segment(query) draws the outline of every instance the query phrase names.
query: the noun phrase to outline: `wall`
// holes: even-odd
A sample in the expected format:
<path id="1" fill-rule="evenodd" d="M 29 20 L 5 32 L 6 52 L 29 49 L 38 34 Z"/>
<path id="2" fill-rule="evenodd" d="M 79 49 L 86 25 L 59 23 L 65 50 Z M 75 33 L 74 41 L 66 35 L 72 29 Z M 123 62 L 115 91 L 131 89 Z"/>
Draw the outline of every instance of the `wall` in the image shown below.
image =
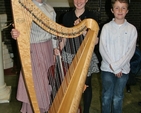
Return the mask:
<path id="1" fill-rule="evenodd" d="M 100 23 L 104 23 L 110 18 L 108 17 L 112 15 L 109 14 L 109 3 L 110 5 L 109 1 L 111 0 L 90 0 L 89 1 L 87 5 L 90 9 L 91 10 L 95 11 L 95 13 L 96 11 L 99 17 L 99 21 Z M 127 16 L 128 21 L 135 25 L 137 28 L 138 29 L 140 28 L 141 14 L 141 0 L 129 0 L 131 1 L 129 14 Z M 12 15 L 11 10 L 12 12 L 11 5 L 11 0 L 0 0 L 0 14 L 7 13 L 8 17 L 8 21 L 12 21 Z M 67 7 L 67 6 L 66 4 L 63 8 L 63 1 L 64 3 L 64 4 L 71 3 L 72 5 L 72 0 L 50 0 L 46 0 L 51 3 L 56 3 L 54 6 L 55 9 L 60 15 L 61 11 L 63 13 L 69 10 L 71 9 Z M 62 4 L 60 7 L 58 4 L 58 3 L 58 1 Z M 100 6 L 100 1 L 101 1 L 101 5 Z M 100 9 L 101 6 L 101 11 Z M 54 2 L 56 1 L 57 1 L 57 2 Z"/>
<path id="2" fill-rule="evenodd" d="M 57 7 L 69 7 L 73 6 L 73 5 L 72 1 L 74 0 L 44 0 L 46 1 L 50 4 L 52 5 L 50 6 Z"/>
<path id="3" fill-rule="evenodd" d="M 87 4 L 87 7 L 91 10 L 95 12 L 96 12 L 98 18 L 98 22 L 100 25 L 101 26 L 105 23 L 109 21 L 110 19 L 111 21 L 112 16 L 110 12 L 110 0 L 89 0 Z M 127 20 L 134 25 L 137 29 L 139 33 L 139 38 L 140 36 L 140 34 L 141 30 L 140 32 L 141 27 L 140 29 L 141 23 L 141 0 L 129 0 L 131 1 L 130 5 L 130 9 L 128 14 L 127 16 Z M 72 4 L 72 0 L 70 0 L 67 2 L 67 0 L 50 0 L 46 0 L 49 2 L 55 3 L 54 6 L 54 8 L 57 14 L 57 22 L 61 23 L 61 17 L 64 16 L 62 15 L 73 8 L 71 7 L 66 6 L 69 4 L 67 3 L 71 4 Z M 12 22 L 12 20 L 13 22 L 12 17 L 11 0 L 0 0 L 0 14 L 6 13 L 8 16 L 8 23 Z M 5 34 L 8 36 L 6 37 L 10 37 L 10 27 L 9 29 L 9 33 Z M 63 6 L 63 4 L 67 4 L 67 5 Z M 59 6 L 58 1 L 60 2 L 60 4 Z M 65 3 L 62 2 L 64 1 Z M 140 38 L 139 39 L 140 41 Z"/>

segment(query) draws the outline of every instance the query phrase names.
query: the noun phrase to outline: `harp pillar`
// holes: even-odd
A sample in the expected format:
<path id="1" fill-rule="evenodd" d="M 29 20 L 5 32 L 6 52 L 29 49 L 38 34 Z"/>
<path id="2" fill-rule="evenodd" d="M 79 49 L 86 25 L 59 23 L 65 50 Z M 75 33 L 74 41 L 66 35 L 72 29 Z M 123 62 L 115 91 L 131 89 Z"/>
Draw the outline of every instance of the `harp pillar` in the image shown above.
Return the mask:
<path id="1" fill-rule="evenodd" d="M 0 103 L 9 103 L 10 101 L 11 90 L 11 86 L 7 86 L 4 80 L 4 75 L 3 60 L 3 52 L 2 49 L 3 51 L 2 46 L 2 36 L 1 32 L 3 29 L 4 21 L 7 21 L 7 19 L 3 20 L 2 17 L 2 16 L 6 16 L 4 15 L 0 15 Z"/>

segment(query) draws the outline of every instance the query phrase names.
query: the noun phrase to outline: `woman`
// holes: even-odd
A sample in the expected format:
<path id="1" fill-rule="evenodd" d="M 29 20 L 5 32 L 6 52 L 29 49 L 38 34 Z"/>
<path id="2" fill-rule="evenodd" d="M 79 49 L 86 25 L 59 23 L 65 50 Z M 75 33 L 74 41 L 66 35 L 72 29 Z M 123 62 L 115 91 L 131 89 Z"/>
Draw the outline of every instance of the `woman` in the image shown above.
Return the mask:
<path id="1" fill-rule="evenodd" d="M 50 66 L 54 64 L 53 54 L 53 50 L 56 50 L 56 40 L 53 39 L 53 35 L 45 31 L 36 24 L 33 22 L 31 27 L 30 44 L 31 59 L 32 71 L 33 79 L 35 87 L 35 90 L 39 107 L 40 109 L 40 113 L 44 113 L 48 111 L 50 104 L 51 87 L 49 84 L 48 77 L 48 70 Z M 21 71 L 19 79 L 17 94 L 17 99 L 22 102 L 22 106 L 21 111 L 23 113 L 33 113 L 30 102 L 29 103 L 29 98 L 27 94 L 27 89 L 26 91 L 25 85 L 22 74 L 22 71 Z M 33 0 L 33 2 L 46 16 L 55 21 L 56 15 L 56 14 L 53 8 L 42 0 Z M 14 39 L 18 39 L 17 38 L 20 34 L 18 30 L 14 29 L 12 29 L 11 34 Z"/>
<path id="2" fill-rule="evenodd" d="M 74 0 L 74 3 L 75 9 L 71 11 L 66 13 L 63 18 L 63 25 L 67 27 L 72 27 L 80 23 L 83 19 L 90 18 L 96 19 L 96 15 L 92 12 L 87 9 L 85 9 L 85 6 L 88 1 L 89 0 Z M 64 39 L 63 38 L 63 43 L 61 43 L 61 48 L 63 48 L 62 53 L 62 57 L 63 61 L 70 64 L 76 53 L 83 40 L 85 35 L 86 35 L 86 31 L 84 31 L 83 35 L 80 36 L 76 38 Z M 94 52 L 92 58 L 91 62 L 87 76 L 86 81 L 86 88 L 83 95 L 84 103 L 84 108 L 83 113 L 89 113 L 89 110 L 92 98 L 92 94 L 91 77 L 92 73 L 98 73 L 99 71 L 98 64 L 97 66 L 98 60 L 95 53 Z M 97 41 L 96 43 L 98 43 L 98 38 Z M 62 47 L 63 45 L 64 47 L 64 48 Z"/>

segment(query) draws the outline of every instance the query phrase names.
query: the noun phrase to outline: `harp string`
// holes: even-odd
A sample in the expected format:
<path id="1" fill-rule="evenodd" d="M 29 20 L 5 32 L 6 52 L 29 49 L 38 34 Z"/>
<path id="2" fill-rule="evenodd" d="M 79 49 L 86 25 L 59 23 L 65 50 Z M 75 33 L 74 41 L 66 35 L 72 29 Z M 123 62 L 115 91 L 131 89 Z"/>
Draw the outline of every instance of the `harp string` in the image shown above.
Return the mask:
<path id="1" fill-rule="evenodd" d="M 74 72 L 76 64 L 77 64 L 79 58 L 80 57 L 76 55 L 76 57 L 75 54 L 72 55 L 71 52 L 72 51 L 75 53 L 77 53 L 78 47 L 79 49 L 80 53 L 81 53 L 85 45 L 85 42 L 82 43 L 82 42 L 84 38 L 81 34 L 78 39 L 77 37 L 76 40 L 74 40 L 75 38 L 71 40 L 70 44 L 69 41 L 69 39 L 64 39 L 68 41 L 68 43 L 63 42 L 64 47 L 65 45 L 65 50 L 63 49 L 62 51 L 66 51 L 66 54 L 68 55 L 63 56 L 61 56 L 66 58 L 63 60 L 63 57 L 62 59 L 62 64 L 63 62 L 62 66 L 63 65 L 65 69 L 65 73 L 64 74 L 68 73 L 65 78 L 63 77 L 65 80 L 66 81 L 69 83 L 69 82 L 71 79 L 71 74 L 72 76 L 71 72 Z M 69 70 L 69 67 L 71 64 L 72 66 L 71 70 Z M 64 87 L 65 86 L 66 88 L 68 84 L 64 84 L 66 85 L 60 87 Z M 81 46 L 81 48 L 79 48 L 80 44 Z M 72 59 L 74 59 L 74 55 L 75 57 L 75 60 Z M 70 53 L 68 53 L 69 50 Z M 60 71 L 59 72 L 60 74 Z"/>
<path id="2" fill-rule="evenodd" d="M 43 49 L 42 44 L 39 43 L 37 48 L 37 46 L 34 46 L 34 44 L 30 44 L 30 52 L 35 51 L 34 50 L 39 53 L 36 54 L 41 54 L 47 50 L 44 50 L 49 48 L 44 48 Z M 36 85 L 39 85 L 36 87 L 40 87 L 38 93 L 42 92 L 41 89 L 45 87 L 42 87 L 46 85 L 46 84 L 44 84 L 46 82 L 43 81 L 43 79 L 36 78 L 37 81 L 35 82 L 37 82 Z M 32 66 L 31 64 L 32 74 L 39 75 L 43 75 L 43 71 L 42 73 L 39 69 L 40 72 L 34 70 L 38 69 L 34 67 L 34 63 Z M 32 58 L 30 59 L 33 59 L 34 60 L 30 62 L 33 63 L 33 61 L 36 61 L 34 59 L 38 60 L 38 62 L 41 61 L 40 57 L 38 56 L 36 56 L 36 58 L 32 55 L 32 52 L 31 54 L 30 58 L 31 56 Z M 24 17 L 26 20 L 27 21 L 29 21 L 29 18 L 27 14 L 26 16 L 26 10 L 23 10 L 24 12 L 23 11 Z M 34 20 L 33 22 L 32 20 L 31 25 L 27 24 L 27 28 L 31 28 L 32 30 L 32 27 L 35 27 Z M 44 97 L 41 97 L 43 106 L 47 105 L 45 104 L 46 102 L 44 101 L 46 101 Z M 26 0 L 23 0 L 23 3 L 26 4 Z M 38 111 L 35 111 L 37 108 L 35 109 L 33 105 L 33 107 L 34 111 L 36 112 Z M 46 67 L 45 65 L 46 69 L 48 69 L 47 65 Z M 43 85 L 37 83 L 43 83 Z M 36 34 L 39 34 L 39 31 L 37 31 L 38 33 Z M 37 36 L 40 38 L 40 35 Z M 41 76 L 37 76 L 35 77 L 39 77 Z M 31 36 L 31 33 L 30 36 L 32 37 L 34 36 Z M 31 40 L 30 37 L 29 40 Z M 38 27 L 37 25 L 36 28 Z M 32 40 L 34 40 L 33 38 Z M 35 85 L 35 83 L 33 84 Z M 41 93 L 40 95 L 42 95 Z"/>
<path id="3" fill-rule="evenodd" d="M 59 84 L 60 79 L 58 75 L 59 75 L 56 70 L 58 70 L 57 62 L 55 66 L 56 67 L 52 67 L 56 69 L 53 69 L 54 71 L 50 71 L 49 69 L 47 76 L 49 80 L 49 85 L 53 86 L 51 87 L 52 91 L 51 90 L 51 95 L 52 96 L 48 95 L 48 99 L 49 97 L 50 99 L 48 102 L 50 101 L 50 105 L 51 107 L 51 102 L 52 104 L 54 98 L 55 98 L 56 93 L 58 90 L 61 83 L 61 81 Z M 39 49 L 39 54 L 42 54 L 42 52 L 45 52 L 45 49 L 51 50 L 51 48 L 44 48 L 43 49 L 42 44 L 39 43 L 38 45 L 39 45 L 37 48 L 35 45 L 35 49 L 37 50 L 37 55 L 38 53 L 38 48 L 40 48 L 42 49 Z M 41 83 L 43 83 L 43 86 L 41 85 L 41 86 L 37 86 L 41 88 L 44 87 L 42 86 L 46 87 L 47 87 L 46 84 L 43 79 L 38 79 L 37 79 L 39 83 L 43 82 Z M 45 104 L 46 102 L 44 101 L 47 101 L 45 97 L 44 99 L 44 94 L 42 98 L 41 96 L 43 106 L 47 105 Z M 36 75 L 45 75 L 43 74 L 42 73 L 41 71 L 40 73 L 36 73 Z M 40 31 L 36 31 L 39 32 L 36 34 L 39 34 L 38 36 L 40 39 L 40 34 L 41 34 Z M 48 70 L 48 67 L 46 65 L 49 63 L 45 63 L 47 64 L 43 66 L 47 68 L 45 69 Z M 40 61 L 40 58 L 37 58 L 35 59 Z M 44 8 L 45 8 L 45 6 L 41 6 Z M 36 85 L 40 85 L 40 84 L 36 83 L 38 84 Z M 41 92 L 42 94 L 42 91 L 38 91 Z M 35 25 L 33 23 L 34 27 Z M 36 26 L 36 27 L 40 27 L 38 26 Z M 47 58 L 42 58 L 45 59 Z M 32 68 L 34 68 L 33 66 Z M 55 71 L 55 73 L 53 72 Z M 42 80 L 40 81 L 38 80 Z M 42 46 L 40 47 L 39 46 L 40 46 Z"/>
<path id="4" fill-rule="evenodd" d="M 62 59 L 65 65 L 64 66 L 66 70 L 69 70 L 69 65 L 73 65 L 72 68 L 73 68 L 72 71 L 73 71 L 76 64 L 78 62 L 79 56 L 76 56 L 76 60 L 73 61 L 73 59 L 75 55 L 76 52 L 77 54 L 77 51 L 80 45 L 81 45 L 81 41 L 82 42 L 84 38 L 81 34 L 78 38 L 75 38 L 71 40 L 70 38 L 70 40 L 68 39 L 65 40 L 65 42 L 63 42 L 63 45 L 66 47 L 62 50 L 63 54 L 62 52 L 63 56 L 62 55 L 63 58 Z M 68 80 L 72 79 L 71 78 L 71 74 L 68 74 Z M 85 43 L 83 42 L 82 45 L 83 46 L 85 46 Z M 83 47 L 82 49 L 81 47 L 80 52 L 82 52 Z M 70 54 L 73 53 L 74 53 L 74 54 Z"/>
<path id="5" fill-rule="evenodd" d="M 73 74 L 74 70 L 75 72 L 74 65 L 70 65 L 69 71 L 70 69 L 71 74 Z M 80 47 L 78 53 L 79 55 L 78 56 L 82 57 L 80 55 L 82 51 L 84 49 L 80 50 L 82 49 Z M 74 59 L 77 63 L 78 60 L 76 60 L 77 58 L 77 54 Z M 60 112 L 57 107 L 56 110 L 54 113 L 58 111 Z M 68 76 L 68 74 L 67 73 L 65 77 L 67 78 Z M 56 100 L 55 102 L 55 106 L 59 106 L 56 104 Z M 51 113 L 53 112 L 51 111 L 52 109 L 48 112 Z M 69 75 L 71 78 L 74 76 L 70 75 Z M 64 86 L 63 83 L 60 85 Z M 81 46 L 83 48 L 84 48 L 82 44 Z M 74 84 L 73 84 L 74 86 L 76 85 Z M 76 106 L 75 106 L 76 108 L 78 107 Z M 77 80 L 77 75 L 76 78 Z M 70 98 L 69 96 L 68 98 Z M 85 39 L 85 41 L 86 41 L 86 40 Z M 76 65 L 75 66 L 76 68 Z M 77 71 L 77 70 L 76 69 L 76 71 Z M 79 75 L 79 74 L 78 73 L 78 75 Z M 70 83 L 70 80 L 69 81 Z M 79 82 L 79 81 L 78 80 L 78 82 Z M 83 86 L 83 85 L 82 84 L 82 86 Z M 71 93 L 71 92 L 70 91 L 70 93 Z M 64 95 L 65 95 L 65 94 L 64 93 Z M 77 102 L 76 101 L 76 103 L 77 103 Z M 62 109 L 62 111 L 63 111 L 63 110 Z"/>

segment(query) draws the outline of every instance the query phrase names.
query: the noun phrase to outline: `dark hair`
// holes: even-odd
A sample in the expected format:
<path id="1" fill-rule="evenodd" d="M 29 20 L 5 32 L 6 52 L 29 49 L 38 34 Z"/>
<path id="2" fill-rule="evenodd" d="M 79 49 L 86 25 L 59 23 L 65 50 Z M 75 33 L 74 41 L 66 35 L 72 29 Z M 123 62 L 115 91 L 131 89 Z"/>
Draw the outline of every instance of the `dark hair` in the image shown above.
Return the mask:
<path id="1" fill-rule="evenodd" d="M 115 2 L 119 1 L 121 3 L 126 3 L 128 6 L 129 8 L 129 0 L 111 0 L 111 8 L 113 8 L 113 6 L 115 3 Z"/>

